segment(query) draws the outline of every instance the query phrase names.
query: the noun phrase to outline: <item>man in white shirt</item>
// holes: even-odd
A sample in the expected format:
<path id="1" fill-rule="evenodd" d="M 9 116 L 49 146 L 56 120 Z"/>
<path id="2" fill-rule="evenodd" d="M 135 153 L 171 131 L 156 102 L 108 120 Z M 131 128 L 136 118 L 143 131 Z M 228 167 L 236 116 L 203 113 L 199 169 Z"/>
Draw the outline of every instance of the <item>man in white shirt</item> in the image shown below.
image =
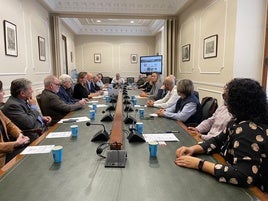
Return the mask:
<path id="1" fill-rule="evenodd" d="M 116 73 L 116 75 L 113 79 L 111 83 L 114 84 L 119 84 L 117 85 L 124 84 L 125 83 L 124 79 L 120 77 L 120 74 L 118 73 Z"/>
<path id="2" fill-rule="evenodd" d="M 156 101 L 150 100 L 147 101 L 147 106 L 152 107 L 162 108 L 164 109 L 172 106 L 176 103 L 179 98 L 177 91 L 177 86 L 176 88 L 175 83 L 174 78 L 173 78 L 169 76 L 167 77 L 166 77 L 164 81 L 165 89 L 166 90 L 168 91 L 164 98 L 160 99 Z"/>

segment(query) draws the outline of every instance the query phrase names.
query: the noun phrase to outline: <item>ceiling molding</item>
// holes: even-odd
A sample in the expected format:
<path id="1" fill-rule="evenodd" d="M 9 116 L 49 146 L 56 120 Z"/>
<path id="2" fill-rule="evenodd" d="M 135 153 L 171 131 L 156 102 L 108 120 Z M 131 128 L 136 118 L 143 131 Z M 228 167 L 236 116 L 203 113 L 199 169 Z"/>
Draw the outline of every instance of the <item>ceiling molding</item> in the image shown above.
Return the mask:
<path id="1" fill-rule="evenodd" d="M 176 14 L 192 0 L 164 0 L 166 1 L 158 0 L 104 0 L 40 0 L 38 1 L 48 9 L 51 15 L 59 16 L 64 22 L 75 34 L 80 35 L 122 35 L 151 36 L 156 34 L 165 24 L 165 19 L 173 18 Z M 101 22 L 96 23 L 97 19 Z M 132 19 L 133 23 L 129 23 Z"/>

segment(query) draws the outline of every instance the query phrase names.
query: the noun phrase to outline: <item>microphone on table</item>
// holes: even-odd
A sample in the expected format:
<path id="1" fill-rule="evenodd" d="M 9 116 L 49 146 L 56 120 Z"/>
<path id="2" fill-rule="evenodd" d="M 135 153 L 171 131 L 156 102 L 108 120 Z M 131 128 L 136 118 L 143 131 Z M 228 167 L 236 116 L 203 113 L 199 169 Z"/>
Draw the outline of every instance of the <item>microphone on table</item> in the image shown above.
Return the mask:
<path id="1" fill-rule="evenodd" d="M 132 106 L 128 106 L 132 104 L 131 103 L 129 100 L 130 97 L 127 95 L 126 96 L 125 94 L 123 103 L 125 106 L 124 111 L 127 112 L 131 112 L 134 110 L 130 107 Z"/>
<path id="2" fill-rule="evenodd" d="M 109 140 L 110 137 L 109 136 L 108 132 L 106 130 L 104 125 L 102 124 L 95 124 L 88 122 L 86 122 L 86 126 L 97 125 L 103 126 L 103 130 L 96 133 L 91 140 L 92 142 L 97 141 L 105 141 Z"/>
<path id="3" fill-rule="evenodd" d="M 125 119 L 124 118 L 124 123 L 127 124 L 134 124 L 138 121 L 134 118 L 135 117 L 129 116 L 129 112 L 132 112 L 134 110 L 132 108 L 128 108 L 128 110 L 124 110 L 127 112 L 127 115 Z"/>
<path id="4" fill-rule="evenodd" d="M 131 144 L 132 141 L 133 142 L 145 142 L 145 140 L 142 134 L 137 134 L 136 129 L 135 123 L 133 122 L 134 123 L 130 125 L 129 128 L 130 133 L 129 134 L 127 138 Z M 137 109 L 134 111 L 137 112 Z"/>
<path id="5" fill-rule="evenodd" d="M 113 116 L 111 114 L 111 110 L 107 110 L 109 111 L 109 114 L 107 114 L 99 121 L 104 122 L 109 122 L 113 121 Z M 105 112 L 106 111 L 102 111 L 103 115 Z"/>
<path id="6" fill-rule="evenodd" d="M 107 107 L 106 111 L 115 111 L 115 103 L 118 101 L 116 99 L 112 98 L 111 97 L 110 103 L 113 105 L 111 105 L 108 107 Z"/>

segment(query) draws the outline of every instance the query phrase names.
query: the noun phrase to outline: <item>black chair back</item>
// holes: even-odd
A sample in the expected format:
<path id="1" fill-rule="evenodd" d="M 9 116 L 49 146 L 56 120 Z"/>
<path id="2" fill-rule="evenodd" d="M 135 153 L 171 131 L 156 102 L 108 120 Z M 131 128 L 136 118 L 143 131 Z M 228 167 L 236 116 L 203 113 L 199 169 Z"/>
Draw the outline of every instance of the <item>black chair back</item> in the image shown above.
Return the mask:
<path id="1" fill-rule="evenodd" d="M 218 107 L 217 99 L 216 99 L 212 97 L 204 97 L 201 102 L 202 110 L 203 114 L 203 118 L 202 119 L 204 120 L 210 117 L 211 117 Z"/>

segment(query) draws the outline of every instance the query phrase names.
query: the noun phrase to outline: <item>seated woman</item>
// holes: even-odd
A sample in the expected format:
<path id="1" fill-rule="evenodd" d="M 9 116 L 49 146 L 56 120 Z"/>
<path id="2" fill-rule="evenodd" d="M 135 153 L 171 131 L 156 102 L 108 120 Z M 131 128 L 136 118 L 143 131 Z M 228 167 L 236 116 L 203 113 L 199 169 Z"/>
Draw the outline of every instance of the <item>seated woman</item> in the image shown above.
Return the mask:
<path id="1" fill-rule="evenodd" d="M 20 147 L 21 147 L 28 144 L 30 140 L 28 137 L 23 135 L 21 130 L 14 124 L 3 114 L 1 110 L 0 111 L 0 168 L 2 167 L 17 154 L 21 151 Z M 3 101 L 3 96 L 4 94 L 2 86 L 2 82 L 0 80 L 0 102 L 2 105 Z"/>
<path id="2" fill-rule="evenodd" d="M 228 96 L 226 101 L 229 112 L 233 115 L 234 119 L 229 122 L 226 129 L 220 134 L 200 144 L 189 147 L 184 146 L 178 149 L 177 148 L 175 163 L 179 166 L 195 169 L 208 173 L 216 177 L 219 182 L 228 183 L 242 187 L 257 186 L 262 190 L 268 192 L 268 164 L 267 160 L 268 152 L 268 148 L 267 105 L 265 92 L 258 82 L 250 79 L 242 78 L 244 79 L 234 79 L 229 83 L 227 85 Z M 223 164 L 216 162 L 205 161 L 193 155 L 206 153 L 209 154 L 218 153 L 223 156 L 227 163 Z"/>
<path id="3" fill-rule="evenodd" d="M 98 73 L 97 76 L 98 80 L 96 81 L 96 85 L 101 89 L 103 89 L 105 86 L 103 82 L 103 74 L 102 73 Z"/>
<path id="4" fill-rule="evenodd" d="M 92 98 L 92 93 L 91 95 L 86 86 L 87 80 L 87 72 L 81 72 L 79 74 L 78 73 L 77 82 L 75 86 L 74 87 L 73 96 L 76 100 L 77 99 L 81 100 L 85 98 L 88 99 Z"/>
<path id="5" fill-rule="evenodd" d="M 177 92 L 180 98 L 178 100 L 176 104 L 168 108 L 157 111 L 158 116 L 161 116 L 174 119 L 179 120 L 185 123 L 186 124 L 198 124 L 201 122 L 202 116 L 202 109 L 200 103 L 198 99 L 194 93 L 194 87 L 192 81 L 187 79 L 183 79 L 178 82 L 177 87 Z"/>

